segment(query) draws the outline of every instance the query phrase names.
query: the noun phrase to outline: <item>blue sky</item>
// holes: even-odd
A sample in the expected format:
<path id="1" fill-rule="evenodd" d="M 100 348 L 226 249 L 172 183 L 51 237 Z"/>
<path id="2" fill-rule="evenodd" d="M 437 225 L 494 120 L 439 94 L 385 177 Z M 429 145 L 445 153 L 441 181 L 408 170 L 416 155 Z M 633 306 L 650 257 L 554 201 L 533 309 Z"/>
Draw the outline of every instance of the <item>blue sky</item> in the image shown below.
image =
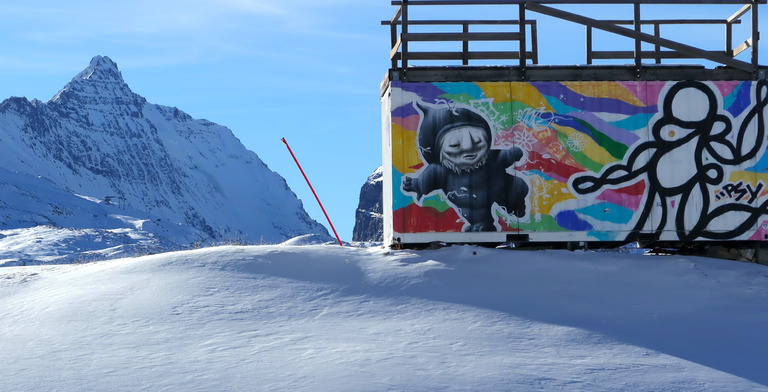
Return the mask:
<path id="1" fill-rule="evenodd" d="M 381 113 L 378 88 L 389 66 L 389 29 L 379 22 L 390 19 L 396 10 L 388 0 L 170 0 L 116 2 L 100 0 L 39 1 L 31 2 L 3 2 L 0 6 L 0 100 L 16 95 L 48 101 L 96 55 L 106 55 L 116 62 L 131 89 L 156 104 L 175 106 L 196 118 L 204 118 L 230 128 L 246 147 L 255 152 L 272 169 L 283 176 L 314 219 L 328 224 L 280 138 L 286 138 L 306 171 L 342 239 L 351 240 L 360 187 L 381 162 Z M 539 22 L 540 64 L 584 64 L 584 28 L 539 15 L 528 15 Z M 643 6 L 643 17 L 726 18 L 739 9 L 737 5 L 721 6 Z M 442 9 L 424 7 L 412 10 L 412 18 L 462 18 L 491 19 L 490 15 L 504 15 L 496 18 L 516 18 L 516 8 Z M 664 37 L 715 50 L 723 47 L 722 27 L 691 31 L 682 29 L 663 31 Z M 631 19 L 631 5 L 611 6 L 560 6 L 597 18 Z M 630 50 L 632 42 L 603 38 L 605 49 Z M 735 32 L 737 44 L 748 37 L 749 20 Z M 766 46 L 760 43 L 760 64 L 766 64 Z"/>

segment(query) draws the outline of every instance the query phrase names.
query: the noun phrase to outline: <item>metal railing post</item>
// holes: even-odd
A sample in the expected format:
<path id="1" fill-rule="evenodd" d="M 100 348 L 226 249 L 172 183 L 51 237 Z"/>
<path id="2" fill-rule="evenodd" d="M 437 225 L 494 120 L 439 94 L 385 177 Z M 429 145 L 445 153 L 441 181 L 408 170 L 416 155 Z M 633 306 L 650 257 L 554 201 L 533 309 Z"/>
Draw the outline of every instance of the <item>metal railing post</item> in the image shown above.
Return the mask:
<path id="1" fill-rule="evenodd" d="M 520 39 L 519 52 L 519 64 L 522 74 L 524 75 L 525 70 L 527 63 L 527 49 L 526 24 L 525 13 L 526 3 L 519 3 L 519 31 L 521 35 Z"/>
<path id="2" fill-rule="evenodd" d="M 655 64 L 661 64 L 661 47 L 658 43 L 654 47 Z M 661 38 L 660 29 L 660 24 L 657 22 L 653 24 L 654 26 L 654 33 L 655 37 L 660 38 Z"/>
<path id="3" fill-rule="evenodd" d="M 638 73 L 642 65 L 642 42 L 639 37 L 635 37 L 634 54 L 635 66 Z M 634 10 L 634 28 L 635 32 L 640 33 L 642 32 L 641 26 L 640 5 L 639 1 L 633 4 Z"/>
<path id="4" fill-rule="evenodd" d="M 758 57 L 758 46 L 759 35 L 758 24 L 758 13 L 759 3 L 757 0 L 753 0 L 753 3 L 751 7 L 752 15 L 752 54 L 753 78 L 757 80 L 759 76 L 758 73 L 759 66 Z"/>
<path id="5" fill-rule="evenodd" d="M 408 62 L 408 40 L 404 37 L 407 37 L 408 29 L 408 0 L 402 0 L 402 13 L 401 42 L 401 66 L 403 69 L 407 68 Z"/>
<path id="6" fill-rule="evenodd" d="M 393 20 L 390 25 L 391 45 L 390 49 L 391 57 L 391 67 L 393 68 L 397 68 L 397 59 L 394 55 L 393 57 L 391 51 L 398 45 L 397 22 Z"/>
<path id="7" fill-rule="evenodd" d="M 462 40 L 462 64 L 464 65 L 468 65 L 469 63 L 469 42 L 468 40 L 464 40 L 463 42 Z M 462 30 L 464 34 L 468 34 L 469 32 L 469 24 L 467 23 L 463 23 L 463 25 Z"/>

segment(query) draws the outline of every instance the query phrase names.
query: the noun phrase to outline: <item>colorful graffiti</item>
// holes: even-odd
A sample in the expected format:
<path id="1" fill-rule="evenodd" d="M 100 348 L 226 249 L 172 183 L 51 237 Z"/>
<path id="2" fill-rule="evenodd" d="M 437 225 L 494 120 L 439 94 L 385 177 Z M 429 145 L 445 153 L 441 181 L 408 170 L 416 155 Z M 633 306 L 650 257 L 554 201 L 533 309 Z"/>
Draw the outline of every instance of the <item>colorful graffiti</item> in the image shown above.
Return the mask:
<path id="1" fill-rule="evenodd" d="M 421 119 L 418 129 L 418 147 L 421 159 L 427 164 L 416 176 L 403 176 L 402 190 L 407 193 L 414 193 L 415 202 L 420 202 L 424 196 L 438 192 L 448 201 L 467 223 L 463 231 L 496 231 L 500 229 L 493 215 L 494 205 L 517 217 L 523 217 L 526 212 L 525 198 L 528 193 L 528 186 L 521 178 L 506 172 L 507 168 L 512 166 L 523 158 L 523 151 L 515 145 L 505 149 L 492 149 L 492 132 L 489 122 L 473 110 L 450 105 L 434 106 L 415 102 Z"/>
<path id="2" fill-rule="evenodd" d="M 395 233 L 455 232 L 576 233 L 584 240 L 629 241 L 641 232 L 662 240 L 745 239 L 754 237 L 768 212 L 768 160 L 765 121 L 768 94 L 765 81 L 597 82 L 392 83 L 391 105 L 392 177 L 392 226 Z"/>

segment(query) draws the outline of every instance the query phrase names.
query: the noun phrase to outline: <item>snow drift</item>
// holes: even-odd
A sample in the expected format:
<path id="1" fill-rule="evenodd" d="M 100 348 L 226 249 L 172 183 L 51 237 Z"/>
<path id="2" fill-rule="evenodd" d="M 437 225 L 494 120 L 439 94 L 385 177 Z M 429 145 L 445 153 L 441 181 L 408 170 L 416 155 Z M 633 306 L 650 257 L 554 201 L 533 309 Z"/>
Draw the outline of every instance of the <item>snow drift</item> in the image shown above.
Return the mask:
<path id="1" fill-rule="evenodd" d="M 227 246 L 78 265 L 0 268 L 0 332 L 3 337 L 0 373 L 4 390 L 84 390 L 441 391 L 560 390 L 585 391 L 768 391 L 768 374 L 764 371 L 768 353 L 768 270 L 765 266 L 713 259 L 676 256 L 661 257 L 608 253 L 553 251 L 513 251 L 462 246 L 429 251 L 395 251 L 321 245 Z"/>

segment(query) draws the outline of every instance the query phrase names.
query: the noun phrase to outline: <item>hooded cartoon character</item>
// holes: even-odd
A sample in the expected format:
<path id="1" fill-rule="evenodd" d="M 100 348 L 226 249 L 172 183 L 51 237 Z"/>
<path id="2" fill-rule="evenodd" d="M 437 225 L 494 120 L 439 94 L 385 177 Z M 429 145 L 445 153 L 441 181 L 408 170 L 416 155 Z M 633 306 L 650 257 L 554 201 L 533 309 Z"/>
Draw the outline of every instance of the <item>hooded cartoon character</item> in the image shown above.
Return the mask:
<path id="1" fill-rule="evenodd" d="M 489 123 L 479 114 L 469 109 L 446 106 L 431 106 L 416 101 L 415 106 L 421 114 L 421 121 L 418 128 L 418 146 L 422 159 L 426 165 L 416 176 L 403 176 L 403 191 L 415 193 L 417 203 L 424 196 L 436 191 L 442 191 L 447 199 L 468 224 L 463 231 L 497 231 L 493 207 L 494 203 L 516 217 L 523 217 L 526 213 L 525 197 L 528 193 L 528 186 L 522 179 L 510 174 L 506 170 L 523 157 L 523 151 L 516 147 L 505 150 L 491 150 L 492 134 Z"/>

